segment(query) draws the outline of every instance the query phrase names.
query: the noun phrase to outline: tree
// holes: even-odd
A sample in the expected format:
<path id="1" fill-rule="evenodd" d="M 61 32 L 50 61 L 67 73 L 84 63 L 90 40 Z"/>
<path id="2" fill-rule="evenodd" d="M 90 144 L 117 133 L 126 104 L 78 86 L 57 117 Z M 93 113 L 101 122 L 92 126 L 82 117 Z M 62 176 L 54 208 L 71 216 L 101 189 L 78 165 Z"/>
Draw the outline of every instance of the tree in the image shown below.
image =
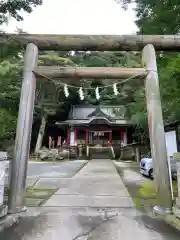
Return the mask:
<path id="1" fill-rule="evenodd" d="M 52 121 L 53 116 L 56 121 L 57 121 L 57 115 L 59 115 L 63 114 L 65 105 L 65 97 L 63 91 L 62 85 L 58 85 L 58 81 L 47 81 L 45 78 L 42 83 L 42 81 L 37 79 L 37 88 L 39 88 L 40 92 L 40 97 L 35 108 L 36 115 L 36 119 L 41 119 L 40 121 L 40 125 L 38 129 L 37 138 L 35 149 L 36 154 L 42 146 L 43 139 L 47 123 L 51 121 Z M 63 57 L 59 56 L 58 53 L 54 52 L 48 52 L 48 54 L 44 53 L 39 54 L 39 65 L 54 66 L 73 66 L 75 65 L 73 61 L 69 58 L 68 57 L 68 53 L 66 54 L 67 56 Z"/>
<path id="2" fill-rule="evenodd" d="M 137 3 L 137 7 L 135 9 L 137 17 L 137 19 L 136 23 L 139 28 L 139 31 L 144 34 L 176 34 L 179 32 L 180 28 L 180 2 L 177 0 L 160 1 L 148 0 L 137 0 L 136 3 Z"/>
<path id="3" fill-rule="evenodd" d="M 18 21 L 22 21 L 23 19 L 22 15 L 21 15 L 20 11 L 23 10 L 28 13 L 30 13 L 34 10 L 32 9 L 37 6 L 42 4 L 42 0 L 2 0 L 0 3 L 0 24 L 9 22 L 8 21 L 8 15 L 12 16 L 14 18 Z"/>
<path id="4" fill-rule="evenodd" d="M 4 61 L 0 63 L 0 88 L 1 92 L 0 97 L 0 123 L 1 127 L 0 142 L 0 146 L 4 145 L 3 144 L 3 140 L 5 139 L 7 140 L 13 138 L 15 134 L 17 115 L 19 102 L 20 88 L 21 85 L 20 80 L 21 69 L 18 65 L 17 63 L 6 61 Z"/>
<path id="5" fill-rule="evenodd" d="M 177 0 L 170 0 L 164 1 L 156 0 L 120 0 L 119 3 L 128 5 L 134 1 L 136 5 L 135 10 L 137 19 L 136 23 L 139 29 L 139 33 L 144 34 L 178 34 L 180 30 L 180 2 Z M 179 54 L 173 53 L 157 52 L 157 60 L 159 76 L 161 96 L 163 112 L 164 122 L 167 123 L 171 122 L 175 120 L 179 120 L 180 114 L 179 107 L 180 86 L 179 82 L 180 72 L 179 62 L 180 64 L 180 58 Z M 138 125 L 140 129 L 143 129 L 144 134 L 148 135 L 147 126 L 147 115 L 145 103 L 144 90 L 142 85 L 141 91 L 136 91 L 135 96 L 135 102 L 129 105 L 132 120 Z"/>
<path id="6" fill-rule="evenodd" d="M 6 48 L 5 46 L 1 46 L 0 55 L 0 123 L 1 127 L 0 142 L 0 147 L 3 148 L 5 143 L 5 140 L 10 141 L 8 140 L 14 139 L 15 134 L 17 117 L 19 101 L 21 85 L 23 60 L 23 50 L 18 47 L 18 48 L 12 44 L 10 48 Z M 23 20 L 20 10 L 23 10 L 28 13 L 32 12 L 33 8 L 37 6 L 42 4 L 42 0 L 2 0 L 0 3 L 0 25 L 8 22 L 8 16 L 12 17 L 19 21 Z"/>
<path id="7" fill-rule="evenodd" d="M 136 25 L 138 26 L 140 34 L 178 34 L 180 29 L 180 2 L 177 0 L 169 0 L 165 1 L 159 0 L 117 0 L 116 2 L 120 3 L 121 5 L 127 9 L 128 5 L 133 3 L 135 4 L 135 8 L 134 9 L 136 13 L 137 20 L 136 21 Z"/>

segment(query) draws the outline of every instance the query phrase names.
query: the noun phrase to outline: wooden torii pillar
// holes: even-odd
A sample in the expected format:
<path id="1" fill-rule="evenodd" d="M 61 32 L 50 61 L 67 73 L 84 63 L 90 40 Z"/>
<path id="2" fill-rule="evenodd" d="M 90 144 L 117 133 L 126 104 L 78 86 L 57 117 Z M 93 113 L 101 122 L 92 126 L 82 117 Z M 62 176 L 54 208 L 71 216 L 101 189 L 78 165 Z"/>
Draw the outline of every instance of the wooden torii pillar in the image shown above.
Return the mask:
<path id="1" fill-rule="evenodd" d="M 37 46 L 31 43 L 27 45 L 25 56 L 23 77 L 19 109 L 18 119 L 16 133 L 16 137 L 14 149 L 13 159 L 10 164 L 11 164 L 11 175 L 9 191 L 8 204 L 8 213 L 17 213 L 26 210 L 24 206 L 24 199 L 26 187 L 26 182 L 27 168 L 29 157 L 29 153 L 31 137 L 32 125 L 33 119 L 34 105 L 36 85 L 36 78 L 32 70 L 37 66 L 38 58 L 38 50 Z"/>
<path id="2" fill-rule="evenodd" d="M 12 164 L 9 203 L 9 213 L 16 213 L 24 210 L 24 197 L 26 177 L 31 133 L 36 83 L 36 76 L 48 75 L 46 77 L 73 78 L 77 79 L 86 78 L 99 78 L 120 79 L 119 82 L 123 79 L 136 77 L 141 78 L 147 78 L 145 83 L 150 136 L 151 144 L 151 148 L 154 164 L 157 189 L 158 206 L 154 207 L 157 212 L 172 212 L 172 203 L 171 188 L 168 165 L 162 116 L 162 110 L 160 98 L 158 77 L 154 47 L 158 50 L 180 50 L 180 35 L 175 36 L 171 35 L 167 36 L 154 36 L 150 35 L 146 36 L 139 35 L 109 36 L 73 36 L 43 35 L 13 34 L 15 35 L 0 34 L 0 45 L 7 44 L 12 44 L 12 40 L 17 46 L 28 45 L 26 50 L 24 72 L 21 95 L 14 153 Z M 47 67 L 37 67 L 38 48 L 41 50 L 89 50 L 102 51 L 106 50 L 115 51 L 125 51 L 142 50 L 143 46 L 143 64 L 145 68 L 136 69 L 118 68 L 59 68 L 49 67 L 47 73 Z M 161 137 L 161 141 L 157 140 Z"/>
<path id="3" fill-rule="evenodd" d="M 155 179 L 156 183 L 156 190 L 158 202 L 158 205 L 154 207 L 154 210 L 159 213 L 172 213 L 172 187 L 170 177 L 168 160 L 166 147 L 164 127 L 162 112 L 162 108 L 161 103 L 159 85 L 158 74 L 157 70 L 156 57 L 154 46 L 150 44 L 146 45 L 143 50 L 142 61 L 144 67 L 148 69 L 148 74 L 145 80 L 145 86 L 146 100 L 148 116 L 149 133 L 150 139 L 151 151 L 153 162 Z"/>

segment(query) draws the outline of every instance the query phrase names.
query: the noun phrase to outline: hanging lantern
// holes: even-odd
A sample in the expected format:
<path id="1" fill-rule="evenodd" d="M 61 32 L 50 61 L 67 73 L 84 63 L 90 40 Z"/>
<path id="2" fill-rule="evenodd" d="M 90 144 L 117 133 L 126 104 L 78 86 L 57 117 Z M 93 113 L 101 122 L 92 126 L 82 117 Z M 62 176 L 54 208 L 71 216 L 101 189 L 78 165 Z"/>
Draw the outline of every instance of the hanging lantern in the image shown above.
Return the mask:
<path id="1" fill-rule="evenodd" d="M 65 84 L 64 87 L 64 93 L 66 98 L 70 97 L 69 96 L 69 90 L 67 84 Z"/>
<path id="2" fill-rule="evenodd" d="M 96 97 L 96 99 L 99 100 L 100 99 L 99 88 L 97 86 L 95 91 Z"/>
<path id="3" fill-rule="evenodd" d="M 117 84 L 115 82 L 113 85 L 113 89 L 114 95 L 118 95 L 119 93 L 117 88 Z"/>
<path id="4" fill-rule="evenodd" d="M 84 95 L 82 87 L 80 87 L 79 92 L 79 96 L 81 100 L 84 100 Z"/>

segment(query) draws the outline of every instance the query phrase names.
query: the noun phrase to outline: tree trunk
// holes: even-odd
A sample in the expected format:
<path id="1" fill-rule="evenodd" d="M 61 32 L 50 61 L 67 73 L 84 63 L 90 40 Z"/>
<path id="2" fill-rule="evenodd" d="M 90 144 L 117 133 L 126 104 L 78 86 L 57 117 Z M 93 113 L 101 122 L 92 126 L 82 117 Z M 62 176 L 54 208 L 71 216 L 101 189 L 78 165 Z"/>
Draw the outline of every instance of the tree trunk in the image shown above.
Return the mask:
<path id="1" fill-rule="evenodd" d="M 12 46 L 12 44 L 20 47 L 25 46 L 29 43 L 33 43 L 37 45 L 40 50 L 69 51 L 69 50 L 82 51 L 89 51 L 87 50 L 96 51 L 138 51 L 142 50 L 144 46 L 148 44 L 152 44 L 156 50 L 163 50 L 176 51 L 180 50 L 180 35 L 123 35 L 117 36 L 119 35 L 114 36 L 102 35 L 62 35 L 26 34 L 6 34 L 0 33 L 0 45 Z"/>
<path id="2" fill-rule="evenodd" d="M 46 125 L 46 117 L 45 113 L 42 117 L 40 126 L 38 135 L 35 149 L 35 153 L 37 153 L 40 148 L 42 147 L 42 143 L 44 135 L 44 133 Z"/>

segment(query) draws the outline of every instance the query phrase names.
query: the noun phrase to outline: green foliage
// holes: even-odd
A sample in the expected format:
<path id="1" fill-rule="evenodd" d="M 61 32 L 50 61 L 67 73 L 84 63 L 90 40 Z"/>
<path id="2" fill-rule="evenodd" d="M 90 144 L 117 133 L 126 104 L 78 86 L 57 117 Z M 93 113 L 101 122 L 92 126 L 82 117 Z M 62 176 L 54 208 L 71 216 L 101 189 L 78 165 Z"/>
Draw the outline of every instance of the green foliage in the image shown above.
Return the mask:
<path id="1" fill-rule="evenodd" d="M 9 15 L 16 19 L 18 21 L 24 20 L 21 14 L 20 13 L 22 10 L 28 13 L 30 13 L 33 11 L 33 7 L 35 7 L 42 4 L 42 0 L 2 0 L 0 3 L 0 24 L 5 23 L 3 22 L 8 22 L 8 17 Z"/>
<path id="2" fill-rule="evenodd" d="M 21 75 L 21 67 L 17 65 L 19 64 L 12 63 L 8 61 L 4 61 L 0 63 L 0 87 L 1 91 L 0 98 L 0 106 L 7 109 L 12 112 L 15 113 L 17 113 L 19 98 L 20 94 L 20 90 L 21 82 L 20 83 Z"/>
<path id="3" fill-rule="evenodd" d="M 180 17 L 179 13 L 180 9 L 180 2 L 177 0 L 158 1 L 150 0 L 136 0 L 137 6 L 135 10 L 136 10 L 137 15 L 137 19 L 136 23 L 139 28 L 140 32 L 144 34 L 176 34 L 179 32 L 180 24 Z"/>
<path id="4" fill-rule="evenodd" d="M 0 146 L 4 146 L 3 145 L 4 140 L 9 140 L 14 137 L 16 126 L 18 108 L 19 102 L 20 90 L 21 82 L 20 84 L 21 74 L 21 69 L 18 65 L 14 63 L 14 58 L 12 62 L 10 62 L 6 60 L 0 63 L 0 116 L 0 124 L 1 128 L 0 137 Z"/>
<path id="5" fill-rule="evenodd" d="M 84 52 L 74 52 L 73 54 L 70 52 L 51 52 L 47 54 L 46 52 L 42 53 L 39 58 L 39 64 L 42 65 L 70 66 L 103 67 L 107 67 L 111 66 L 118 67 L 122 66 L 127 67 L 135 67 L 140 66 L 140 55 L 133 52 L 128 53 L 124 52 Z M 57 102 L 72 104 L 71 99 L 76 99 L 76 102 L 73 102 L 73 104 L 84 103 L 97 104 L 101 103 L 102 104 L 117 104 L 121 105 L 133 99 L 133 95 L 131 93 L 128 98 L 126 91 L 132 90 L 132 87 L 127 88 L 126 85 L 122 85 L 118 86 L 120 94 L 118 97 L 114 95 L 112 87 L 104 89 L 102 93 L 100 88 L 101 97 L 100 101 L 96 100 L 95 95 L 95 91 L 91 90 L 85 91 L 85 101 L 79 101 L 78 90 L 76 89 L 70 89 L 70 98 L 65 99 L 63 91 L 63 86 L 58 85 L 58 81 L 54 90 L 54 84 L 48 83 L 46 88 L 46 84 L 44 81 L 41 91 L 42 99 L 41 97 L 41 102 L 44 101 L 48 102 L 53 100 L 53 96 L 55 97 L 55 91 L 59 93 L 56 99 Z M 98 80 L 88 79 L 89 80 L 84 79 L 80 80 L 68 79 L 68 84 L 82 86 L 85 88 L 94 88 L 94 89 L 98 86 L 112 85 L 112 80 L 102 79 Z M 54 95 L 51 97 L 50 91 Z M 44 97 L 48 95 L 48 98 Z M 61 103 L 61 109 L 63 109 Z"/>
<path id="6" fill-rule="evenodd" d="M 22 52 L 20 49 L 20 47 L 13 43 L 8 47 L 1 45 L 0 60 L 0 124 L 1 128 L 0 137 L 0 147 L 3 147 L 5 143 L 9 140 L 13 139 L 15 134 L 17 117 L 19 101 L 22 75 L 22 67 L 23 63 L 22 56 Z M 22 20 L 21 11 L 23 10 L 29 13 L 32 12 L 33 8 L 38 5 L 42 4 L 42 0 L 27 0 L 29 1 L 21 0 L 22 1 L 16 0 L 10 0 L 4 1 L 4 0 L 0 2 L 0 25 L 7 22 L 9 16 L 11 16 L 18 21 Z"/>
<path id="7" fill-rule="evenodd" d="M 79 66 L 98 67 L 139 67 L 140 65 L 140 55 L 133 52 L 108 52 L 104 51 L 106 52 L 76 52 L 74 56 L 71 57 L 75 64 Z M 132 100 L 133 96 L 131 92 L 129 95 L 130 96 L 126 96 L 127 91 L 126 84 L 122 84 L 118 85 L 118 89 L 120 93 L 120 95 L 116 96 L 114 95 L 112 87 L 109 87 L 104 89 L 103 86 L 112 85 L 113 81 L 111 79 L 109 80 L 107 79 L 93 80 L 87 80 L 82 83 L 82 86 L 95 89 L 98 86 L 103 89 L 100 89 L 100 93 L 101 97 L 99 101 L 95 99 L 95 92 L 91 90 L 90 90 L 86 92 L 85 101 L 86 103 L 95 104 L 104 104 L 117 105 L 117 104 L 121 105 L 127 103 L 127 102 Z M 131 86 L 128 88 L 132 90 L 132 87 Z M 118 79 L 116 83 L 119 83 Z"/>
<path id="8" fill-rule="evenodd" d="M 148 140 L 148 135 L 147 115 L 144 88 L 144 84 L 139 85 L 138 81 L 133 81 L 122 85 L 118 85 L 119 95 L 115 96 L 112 88 L 107 88 L 100 92 L 101 97 L 99 101 L 95 99 L 95 92 L 91 90 L 87 90 L 84 102 L 80 100 L 76 89 L 70 89 L 70 96 L 67 100 L 64 95 L 62 86 L 44 80 L 37 83 L 41 95 L 36 112 L 36 117 L 40 116 L 43 111 L 49 112 L 50 108 L 55 112 L 49 119 L 49 121 L 62 120 L 66 118 L 71 105 L 83 103 L 118 105 L 127 105 L 127 115 L 136 125 L 136 131 L 135 135 L 144 140 Z M 0 137 L 0 146 L 2 144 L 3 139 L 11 139 L 14 135 L 17 116 L 20 92 L 22 73 L 23 57 L 22 59 L 23 52 L 20 46 L 12 41 L 10 45 L 1 45 L 0 58 L 1 56 L 0 71 L 0 122 L 2 130 Z M 64 52 L 41 52 L 39 58 L 39 65 L 74 66 L 99 67 L 141 67 L 141 55 L 134 52 L 86 52 L 82 51 L 70 52 Z M 152 0 L 135 0 L 136 6 L 135 8 L 137 19 L 136 23 L 141 34 L 174 34 L 179 33 L 180 27 L 180 2 L 177 0 L 158 1 Z M 157 59 L 159 74 L 160 87 L 162 102 L 163 114 L 165 122 L 171 122 L 180 118 L 180 54 L 163 53 L 157 53 Z M 13 0 L 15 1 L 8 0 L 0 2 L 0 25 L 6 21 L 9 14 L 18 21 L 22 20 L 21 10 L 31 13 L 34 7 L 42 4 L 42 0 Z M 92 79 L 88 80 L 75 80 L 71 79 L 67 82 L 72 85 L 81 85 L 88 88 L 113 84 L 111 80 L 103 79 L 96 81 Z M 134 1 L 128 0 L 116 0 L 125 8 Z M 50 104 L 57 104 L 58 107 L 46 107 Z"/>
<path id="9" fill-rule="evenodd" d="M 48 54 L 44 55 L 40 55 L 39 58 L 39 65 L 43 65 L 50 66 L 54 65 L 55 66 L 72 66 L 74 65 L 73 61 L 69 58 L 63 57 L 58 56 L 56 53 L 50 53 L 47 55 Z"/>
<path id="10" fill-rule="evenodd" d="M 128 116 L 136 125 L 136 135 L 144 139 L 148 140 L 147 114 L 145 100 L 144 88 L 143 83 L 141 86 L 135 81 L 120 85 L 118 85 L 119 95 L 115 96 L 112 88 L 107 88 L 100 92 L 101 97 L 98 102 L 95 97 L 95 92 L 91 90 L 87 90 L 84 102 L 80 100 L 76 89 L 70 89 L 70 98 L 66 99 L 64 96 L 63 89 L 60 85 L 56 86 L 52 83 L 45 81 L 37 84 L 42 96 L 40 103 L 44 102 L 44 105 L 37 108 L 36 115 L 39 116 L 42 110 L 46 110 L 45 103 L 59 104 L 59 108 L 54 108 L 55 114 L 50 120 L 57 119 L 61 116 L 65 116 L 72 104 L 82 103 L 120 105 L 126 105 L 128 110 Z M 70 52 L 64 52 L 44 52 L 40 54 L 39 61 L 39 65 L 74 66 L 101 67 L 141 67 L 141 55 L 133 52 L 86 52 L 82 51 Z M 136 23 L 141 33 L 148 34 L 170 34 L 179 32 L 179 19 L 180 3 L 176 0 L 172 1 L 136 0 L 136 10 L 137 19 Z M 22 58 L 18 56 L 23 54 L 18 46 L 12 44 L 11 48 L 6 48 L 1 52 L 2 62 L 0 65 L 0 80 L 1 94 L 0 99 L 2 112 L 1 117 L 7 114 L 7 119 L 16 118 L 17 114 L 17 108 L 19 100 L 21 72 Z M 161 53 L 158 57 L 159 76 L 163 111 L 165 121 L 168 122 L 180 118 L 180 88 L 179 84 L 180 70 L 180 54 L 167 54 Z M 34 5 L 39 5 L 42 1 L 12 1 L 5 1 L 9 4 L 2 3 L 0 5 L 1 20 L 9 13 L 18 20 L 22 20 L 19 14 L 20 9 L 28 12 L 32 11 Z M 111 84 L 111 80 L 101 79 L 97 81 L 84 79 L 80 81 L 68 80 L 69 84 L 78 84 L 88 88 L 99 86 L 103 86 Z M 117 1 L 126 7 L 132 0 Z M 4 126 L 7 132 L 8 137 L 10 131 Z M 3 4 L 5 7 L 2 12 L 1 8 Z"/>
<path id="11" fill-rule="evenodd" d="M 15 132 L 16 120 L 16 116 L 13 116 L 10 111 L 6 110 L 8 109 L 0 108 L 0 124 L 1 128 L 0 139 L 1 147 L 3 144 L 3 140 L 8 139 L 12 139 L 10 138 L 14 137 Z"/>
<path id="12" fill-rule="evenodd" d="M 180 160 L 180 152 L 176 152 L 178 153 L 174 153 L 173 156 L 174 159 L 179 162 Z"/>
<path id="13" fill-rule="evenodd" d="M 165 120 L 169 122 L 176 120 L 178 120 L 180 116 L 180 85 L 179 81 L 180 73 L 180 66 L 177 65 L 180 63 L 180 58 L 179 54 L 178 54 L 168 58 L 168 61 L 165 68 L 160 69 L 160 82 L 162 101 L 163 111 Z"/>
<path id="14" fill-rule="evenodd" d="M 127 7 L 131 3 L 135 3 L 136 23 L 139 29 L 139 34 L 179 34 L 180 28 L 180 2 L 177 0 L 169 0 L 165 1 L 155 0 L 119 0 L 117 2 Z M 179 81 L 180 75 L 180 55 L 177 53 L 168 53 L 162 52 L 157 54 L 157 60 L 159 76 L 160 87 L 164 122 L 167 123 L 180 119 L 180 85 Z M 143 85 L 141 89 L 136 91 L 134 95 L 134 102 L 129 105 L 130 113 L 132 119 L 135 124 L 137 124 L 137 132 L 142 134 L 148 137 L 147 118 L 147 114 L 146 110 L 144 92 Z"/>
<path id="15" fill-rule="evenodd" d="M 8 23 L 9 18 L 11 17 L 18 21 L 19 21 L 23 20 L 22 13 L 24 11 L 28 13 L 31 13 L 35 7 L 41 5 L 43 1 L 44 0 L 1 0 L 0 3 L 0 26 L 5 23 L 5 24 Z M 1 43 L 0 52 L 0 62 L 5 60 L 4 59 L 15 57 L 19 54 L 21 53 L 22 48 L 23 47 L 16 42 L 14 42 L 12 38 L 4 37 L 8 39 L 3 42 L 5 43 Z M 24 30 L 20 29 L 17 29 L 17 32 L 22 34 Z M 0 28 L 0 34 L 4 34 L 3 33 Z"/>
<path id="16" fill-rule="evenodd" d="M 128 5 L 132 3 L 136 4 L 135 5 L 136 19 L 137 17 L 136 24 L 139 28 L 139 32 L 143 34 L 178 34 L 180 29 L 180 2 L 177 0 L 165 0 L 167 1 L 157 0 L 117 0 L 116 2 L 120 3 L 126 10 L 128 6 Z"/>

